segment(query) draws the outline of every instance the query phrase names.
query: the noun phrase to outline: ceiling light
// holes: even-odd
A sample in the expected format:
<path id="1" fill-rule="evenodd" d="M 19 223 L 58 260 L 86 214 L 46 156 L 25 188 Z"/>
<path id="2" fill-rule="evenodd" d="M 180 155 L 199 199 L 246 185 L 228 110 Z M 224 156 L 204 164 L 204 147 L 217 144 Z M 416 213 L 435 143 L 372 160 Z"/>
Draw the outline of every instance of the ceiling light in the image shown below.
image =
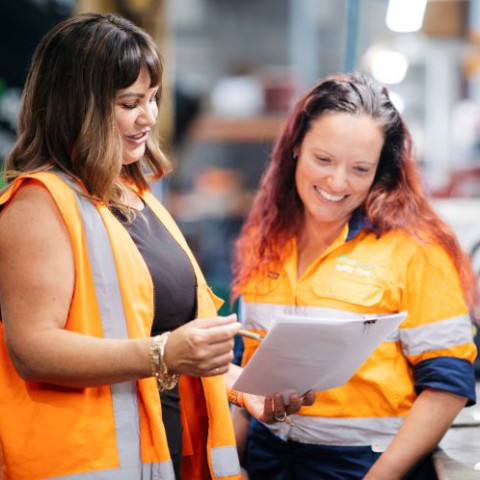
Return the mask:
<path id="1" fill-rule="evenodd" d="M 396 84 L 402 82 L 406 75 L 408 68 L 408 59 L 402 53 L 390 50 L 382 50 L 373 52 L 370 59 L 370 66 L 372 74 L 378 82 L 386 84 Z"/>
<path id="2" fill-rule="evenodd" d="M 386 23 L 389 29 L 396 32 L 414 32 L 420 30 L 423 24 L 423 20 L 425 12 L 427 0 L 389 0 L 386 18 Z"/>

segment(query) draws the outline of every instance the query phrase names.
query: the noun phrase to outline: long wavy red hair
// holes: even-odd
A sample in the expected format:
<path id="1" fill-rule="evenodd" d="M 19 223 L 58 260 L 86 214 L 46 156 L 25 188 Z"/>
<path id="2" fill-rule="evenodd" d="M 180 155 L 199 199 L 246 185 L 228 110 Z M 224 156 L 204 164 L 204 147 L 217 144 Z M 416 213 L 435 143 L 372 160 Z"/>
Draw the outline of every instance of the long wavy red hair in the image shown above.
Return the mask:
<path id="1" fill-rule="evenodd" d="M 369 77 L 358 74 L 343 74 L 324 79 L 298 101 L 286 122 L 273 150 L 270 162 L 261 180 L 260 187 L 236 244 L 233 266 L 233 283 L 232 292 L 234 299 L 251 277 L 281 263 L 289 253 L 287 245 L 302 227 L 304 210 L 295 185 L 296 159 L 294 155 L 313 122 L 326 112 L 335 112 L 370 116 L 382 128 L 385 139 L 374 181 L 364 204 L 360 208 L 379 236 L 391 230 L 398 229 L 444 247 L 452 259 L 457 269 L 466 300 L 472 310 L 476 310 L 478 295 L 477 281 L 468 258 L 461 249 L 451 229 L 442 221 L 429 204 L 422 186 L 418 169 L 413 159 L 411 136 L 405 124 L 389 98 L 387 90 L 374 82 Z"/>

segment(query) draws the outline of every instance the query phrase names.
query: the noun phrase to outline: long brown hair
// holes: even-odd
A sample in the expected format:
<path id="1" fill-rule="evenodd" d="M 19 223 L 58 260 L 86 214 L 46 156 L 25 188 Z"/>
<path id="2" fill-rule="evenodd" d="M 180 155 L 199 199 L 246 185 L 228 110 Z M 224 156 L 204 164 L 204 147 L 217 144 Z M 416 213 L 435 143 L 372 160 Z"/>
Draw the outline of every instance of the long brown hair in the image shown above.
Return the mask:
<path id="1" fill-rule="evenodd" d="M 60 23 L 47 33 L 36 48 L 26 82 L 19 115 L 18 138 L 5 164 L 5 177 L 8 184 L 23 173 L 54 168 L 63 171 L 82 182 L 90 196 L 110 206 L 122 206 L 120 191 L 116 182 L 120 174 L 142 190 L 148 188 L 147 177 L 140 161 L 122 168 L 121 141 L 114 122 L 114 101 L 117 90 L 125 88 L 135 82 L 142 68 L 148 70 L 151 87 L 161 85 L 163 69 L 162 61 L 155 44 L 149 35 L 129 21 L 117 15 L 90 13 L 77 15 Z M 158 179 L 169 170 L 170 165 L 161 150 L 156 136 L 151 133 L 143 160 L 151 175 Z"/>
<path id="2" fill-rule="evenodd" d="M 296 159 L 293 153 L 298 150 L 313 122 L 326 112 L 335 112 L 369 116 L 380 126 L 384 136 L 384 143 L 374 181 L 364 204 L 360 208 L 361 212 L 372 225 L 379 236 L 391 230 L 398 229 L 443 246 L 456 265 L 467 302 L 472 308 L 476 307 L 478 294 L 476 279 L 468 259 L 461 249 L 450 228 L 441 220 L 428 203 L 420 181 L 420 175 L 412 156 L 412 143 L 409 131 L 389 98 L 387 90 L 374 82 L 367 76 L 356 74 L 345 74 L 326 78 L 299 100 L 290 115 L 274 147 L 269 164 L 262 178 L 259 191 L 237 241 L 233 265 L 233 296 L 237 297 L 241 289 L 254 274 L 266 272 L 267 266 L 280 264 L 288 254 L 287 244 L 302 227 L 304 208 L 296 189 L 295 181 Z"/>

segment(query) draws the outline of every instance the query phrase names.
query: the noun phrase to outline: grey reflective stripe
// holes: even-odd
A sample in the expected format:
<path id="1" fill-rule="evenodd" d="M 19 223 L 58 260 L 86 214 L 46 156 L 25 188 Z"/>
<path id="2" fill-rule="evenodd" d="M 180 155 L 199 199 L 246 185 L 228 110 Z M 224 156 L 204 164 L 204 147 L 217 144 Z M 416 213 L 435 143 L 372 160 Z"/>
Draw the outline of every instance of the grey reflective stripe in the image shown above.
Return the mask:
<path id="1" fill-rule="evenodd" d="M 320 307 L 312 306 L 299 306 L 284 304 L 269 303 L 249 302 L 242 301 L 242 307 L 239 313 L 242 323 L 248 328 L 268 331 L 271 327 L 276 317 L 282 314 L 297 315 L 311 317 L 346 318 L 359 318 L 363 315 L 353 312 L 344 310 Z"/>
<path id="2" fill-rule="evenodd" d="M 117 272 L 108 234 L 97 208 L 87 199 L 79 194 L 78 187 L 64 175 L 59 175 L 73 188 L 82 220 L 89 261 L 94 283 L 101 319 L 104 338 L 129 338 Z M 144 480 L 150 479 L 174 480 L 174 473 L 171 461 L 142 466 L 140 447 L 140 435 L 137 387 L 136 382 L 122 382 L 111 386 L 112 398 L 115 422 L 116 442 L 120 468 L 115 470 L 93 472 L 57 478 L 93 479 Z"/>
<path id="3" fill-rule="evenodd" d="M 301 443 L 321 445 L 340 446 L 361 446 L 377 444 L 388 444 L 397 433 L 406 417 L 371 417 L 365 418 L 343 417 L 323 417 L 296 415 L 290 415 L 290 423 L 278 423 L 270 425 L 265 425 L 272 433 L 284 440 L 293 440 Z"/>
<path id="4" fill-rule="evenodd" d="M 120 289 L 118 282 L 117 273 L 108 235 L 100 215 L 95 206 L 88 199 L 76 194 L 77 203 L 81 214 L 90 264 L 105 338 L 128 338 L 128 334 Z M 118 453 L 121 468 L 139 465 L 140 461 L 139 423 L 136 382 L 124 382 L 111 386 L 114 411 Z"/>
<path id="5" fill-rule="evenodd" d="M 216 447 L 211 449 L 211 458 L 214 477 L 219 478 L 237 475 L 241 475 L 240 465 L 236 446 L 225 446 L 223 447 Z"/>
<path id="6" fill-rule="evenodd" d="M 336 318 L 361 318 L 363 314 L 332 308 L 316 307 L 308 306 L 286 305 L 274 303 L 269 303 L 247 302 L 241 297 L 240 299 L 238 316 L 245 328 L 250 328 L 256 330 L 270 330 L 270 329 L 275 318 L 282 314 L 293 315 L 300 315 L 306 317 L 321 318 L 319 317 Z M 385 338 L 384 342 L 398 342 L 400 338 L 398 327 Z"/>
<path id="7" fill-rule="evenodd" d="M 424 325 L 418 327 L 401 329 L 400 333 L 403 351 L 407 355 L 417 355 L 429 351 L 433 351 L 441 349 L 445 349 L 473 342 L 472 331 L 472 323 L 469 315 L 465 315 L 437 321 Z"/>
<path id="8" fill-rule="evenodd" d="M 241 297 L 240 302 L 239 316 L 240 320 L 245 327 L 252 329 L 269 331 L 273 322 L 276 317 L 282 314 L 297 315 L 316 318 L 324 317 L 331 318 L 347 319 L 362 318 L 362 314 L 344 310 L 313 306 L 299 306 L 269 303 L 245 302 Z M 394 342 L 399 340 L 399 332 L 397 328 L 383 341 L 388 342 Z"/>
<path id="9" fill-rule="evenodd" d="M 51 480 L 59 479 L 57 480 L 175 480 L 173 469 L 171 462 L 161 462 L 163 463 L 146 464 L 133 467 L 117 469 L 112 469 L 57 477 Z"/>

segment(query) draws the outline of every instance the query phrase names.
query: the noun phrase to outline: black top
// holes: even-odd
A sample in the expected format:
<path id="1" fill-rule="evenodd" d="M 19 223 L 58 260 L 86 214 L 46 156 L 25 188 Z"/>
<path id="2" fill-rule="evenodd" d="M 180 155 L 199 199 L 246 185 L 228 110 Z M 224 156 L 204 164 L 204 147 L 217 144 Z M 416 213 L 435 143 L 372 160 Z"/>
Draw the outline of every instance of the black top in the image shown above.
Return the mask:
<path id="1" fill-rule="evenodd" d="M 149 207 L 145 206 L 143 210 L 137 214 L 133 222 L 125 225 L 130 235 L 143 257 L 152 277 L 154 289 L 154 318 L 151 335 L 157 335 L 174 329 L 193 319 L 196 313 L 196 281 L 194 271 L 191 263 L 184 251 Z M 177 480 L 181 480 L 180 471 L 180 464 L 182 453 L 182 433 L 178 390 L 178 386 L 169 391 L 162 392 L 161 398 L 163 422 L 166 429 L 167 438 Z"/>

